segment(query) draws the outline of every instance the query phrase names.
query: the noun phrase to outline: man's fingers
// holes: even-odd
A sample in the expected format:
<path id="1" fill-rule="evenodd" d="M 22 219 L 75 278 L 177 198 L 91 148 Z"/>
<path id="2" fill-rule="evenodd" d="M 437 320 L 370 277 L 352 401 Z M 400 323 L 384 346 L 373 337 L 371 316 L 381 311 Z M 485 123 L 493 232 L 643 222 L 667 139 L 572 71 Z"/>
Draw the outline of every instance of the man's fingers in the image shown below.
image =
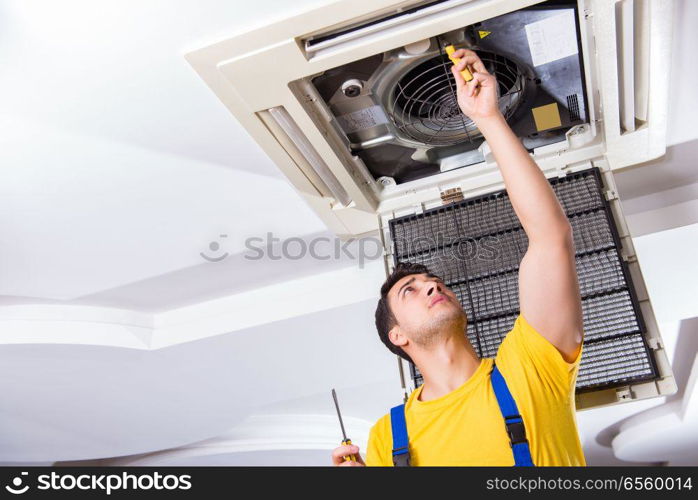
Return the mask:
<path id="1" fill-rule="evenodd" d="M 481 79 L 475 76 L 478 73 L 470 73 L 474 76 L 471 80 L 466 83 L 465 90 L 465 94 L 469 97 L 475 96 L 477 92 L 477 88 L 480 83 Z"/>
<path id="2" fill-rule="evenodd" d="M 461 59 L 467 65 L 473 68 L 477 72 L 486 74 L 488 73 L 483 63 L 479 57 L 473 53 L 471 55 L 467 55 Z"/>
<path id="3" fill-rule="evenodd" d="M 479 86 L 486 87 L 495 86 L 496 82 L 496 78 L 491 74 L 487 73 L 473 72 L 473 81 L 477 82 Z"/>
<path id="4" fill-rule="evenodd" d="M 466 94 L 468 97 L 472 97 L 476 94 L 477 88 L 477 81 L 474 79 L 472 80 L 466 84 Z"/>
<path id="5" fill-rule="evenodd" d="M 360 452 L 358 446 L 354 445 L 343 445 L 338 447 L 333 450 L 332 456 L 337 458 L 341 458 L 343 457 Z"/>
<path id="6" fill-rule="evenodd" d="M 459 64 L 451 67 L 451 70 L 453 74 L 456 81 L 457 87 L 458 88 L 460 88 L 467 83 L 465 81 L 461 74 L 462 68 L 463 70 L 464 65 Z"/>
<path id="7" fill-rule="evenodd" d="M 488 87 L 494 85 L 495 79 L 493 75 L 487 73 L 473 72 L 473 79 L 470 83 L 474 85 L 479 86 Z"/>
<path id="8" fill-rule="evenodd" d="M 475 70 L 475 71 L 487 74 L 488 73 L 482 61 L 479 57 L 474 51 L 466 49 L 457 49 L 453 54 L 454 57 L 460 58 L 462 63 L 463 61 L 465 65 L 472 66 Z"/>
<path id="9" fill-rule="evenodd" d="M 480 88 L 485 87 L 492 87 L 496 85 L 496 81 L 493 75 L 476 72 L 472 73 L 473 78 L 469 82 L 465 83 L 464 91 L 466 96 L 471 97 L 478 95 Z"/>
<path id="10" fill-rule="evenodd" d="M 354 445 L 343 445 L 334 449 L 332 453 L 332 460 L 335 465 L 341 465 L 349 462 L 345 462 L 343 457 L 348 456 L 353 454 L 358 456 L 359 450 L 358 446 Z"/>
<path id="11" fill-rule="evenodd" d="M 343 466 L 346 467 L 358 467 L 365 466 L 361 463 L 360 463 L 352 461 L 346 461 L 339 464 L 337 465 L 341 467 Z"/>

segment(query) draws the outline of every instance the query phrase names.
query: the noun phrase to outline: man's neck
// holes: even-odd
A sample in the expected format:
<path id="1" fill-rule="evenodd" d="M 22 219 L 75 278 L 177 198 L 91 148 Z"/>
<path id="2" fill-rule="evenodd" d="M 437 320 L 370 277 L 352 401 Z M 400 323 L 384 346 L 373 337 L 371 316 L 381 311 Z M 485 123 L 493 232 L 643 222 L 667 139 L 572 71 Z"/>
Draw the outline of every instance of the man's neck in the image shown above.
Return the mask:
<path id="1" fill-rule="evenodd" d="M 440 344 L 421 357 L 419 364 L 419 369 L 425 381 L 418 399 L 422 401 L 429 401 L 443 396 L 453 391 L 462 385 L 474 374 L 481 362 L 474 350 L 465 336 L 457 335 Z"/>

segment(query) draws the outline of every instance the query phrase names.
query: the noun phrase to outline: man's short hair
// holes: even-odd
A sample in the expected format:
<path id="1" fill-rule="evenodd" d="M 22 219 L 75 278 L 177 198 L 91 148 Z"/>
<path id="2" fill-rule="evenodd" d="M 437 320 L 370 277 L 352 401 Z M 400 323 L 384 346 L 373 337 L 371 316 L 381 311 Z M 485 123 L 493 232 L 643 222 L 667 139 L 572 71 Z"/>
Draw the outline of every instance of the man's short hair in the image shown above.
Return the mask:
<path id="1" fill-rule="evenodd" d="M 412 359 L 404 352 L 402 348 L 392 343 L 389 338 L 388 333 L 398 323 L 390 307 L 388 299 L 388 293 L 397 282 L 408 275 L 417 274 L 427 274 L 429 277 L 442 279 L 433 273 L 424 264 L 412 263 L 407 261 L 398 263 L 381 287 L 380 292 L 381 296 L 379 300 L 375 313 L 375 322 L 378 333 L 381 340 L 391 352 L 398 355 L 412 363 Z"/>

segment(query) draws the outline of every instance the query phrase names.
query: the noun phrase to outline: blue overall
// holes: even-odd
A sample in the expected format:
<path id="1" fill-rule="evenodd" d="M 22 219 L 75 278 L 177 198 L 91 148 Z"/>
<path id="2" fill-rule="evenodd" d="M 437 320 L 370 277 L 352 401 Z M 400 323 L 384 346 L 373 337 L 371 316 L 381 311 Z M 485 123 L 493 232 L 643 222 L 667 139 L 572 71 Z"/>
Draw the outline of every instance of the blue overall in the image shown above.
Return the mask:
<path id="1" fill-rule="evenodd" d="M 518 411 L 516 404 L 499 369 L 494 365 L 491 374 L 491 381 L 500 410 L 504 418 L 506 430 L 510 440 L 510 444 L 514 456 L 515 466 L 535 466 L 531 457 L 528 440 L 526 439 L 524 422 Z M 391 408 L 391 422 L 393 441 L 393 448 L 392 452 L 394 466 L 410 466 L 410 459 L 408 443 L 408 437 L 405 418 L 404 404 Z"/>

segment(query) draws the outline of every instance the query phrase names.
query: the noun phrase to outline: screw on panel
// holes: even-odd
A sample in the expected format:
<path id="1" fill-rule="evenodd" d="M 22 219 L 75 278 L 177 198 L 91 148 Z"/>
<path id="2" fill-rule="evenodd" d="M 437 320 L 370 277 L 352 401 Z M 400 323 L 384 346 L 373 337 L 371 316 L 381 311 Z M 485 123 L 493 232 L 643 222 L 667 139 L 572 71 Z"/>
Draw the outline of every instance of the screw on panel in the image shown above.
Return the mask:
<path id="1" fill-rule="evenodd" d="M 363 81 L 356 79 L 351 79 L 346 81 L 342 84 L 341 89 L 342 93 L 347 97 L 351 98 L 356 97 L 360 95 L 363 89 Z"/>
<path id="2" fill-rule="evenodd" d="M 604 195 L 607 201 L 609 201 L 614 200 L 619 198 L 617 194 L 614 190 L 608 190 L 604 192 Z"/>
<path id="3" fill-rule="evenodd" d="M 651 350 L 659 350 L 663 348 L 663 347 L 659 338 L 654 337 L 652 337 L 647 339 L 647 343 Z"/>
<path id="4" fill-rule="evenodd" d="M 394 186 L 396 185 L 396 181 L 392 177 L 386 176 L 382 176 L 377 179 L 377 181 L 382 187 Z"/>
<path id="5" fill-rule="evenodd" d="M 619 401 L 624 401 L 631 400 L 632 398 L 632 394 L 629 387 L 624 387 L 616 390 L 616 394 L 618 402 Z"/>

